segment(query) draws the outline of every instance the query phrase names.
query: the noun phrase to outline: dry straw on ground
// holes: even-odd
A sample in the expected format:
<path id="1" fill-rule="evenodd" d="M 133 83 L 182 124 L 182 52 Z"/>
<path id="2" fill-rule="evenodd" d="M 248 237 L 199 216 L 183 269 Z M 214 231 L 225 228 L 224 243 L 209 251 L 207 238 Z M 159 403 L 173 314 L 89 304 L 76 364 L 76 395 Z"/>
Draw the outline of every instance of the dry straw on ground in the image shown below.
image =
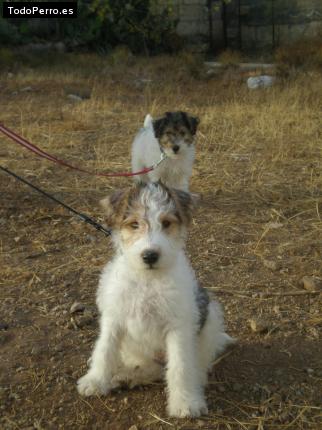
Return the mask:
<path id="1" fill-rule="evenodd" d="M 0 83 L 0 101 L 1 121 L 44 149 L 75 164 L 92 169 L 112 171 L 130 169 L 130 143 L 147 112 L 157 115 L 168 110 L 185 110 L 198 115 L 201 121 L 191 188 L 203 196 L 191 230 L 188 251 L 201 283 L 216 294 L 225 307 L 228 331 L 239 340 L 239 344 L 215 365 L 208 389 L 209 415 L 196 420 L 174 420 L 166 417 L 164 386 L 158 383 L 143 389 L 115 393 L 105 398 L 81 399 L 75 389 L 75 381 L 83 374 L 96 333 L 95 313 L 91 311 L 100 270 L 112 253 L 109 240 L 70 217 L 68 213 L 8 177 L 1 175 L 0 242 L 1 304 L 0 323 L 1 361 L 0 422 L 2 428 L 127 429 L 133 425 L 140 429 L 319 429 L 322 421 L 321 294 L 303 289 L 300 281 L 305 275 L 321 279 L 322 227 L 322 133 L 321 124 L 322 76 L 316 72 L 308 72 L 291 81 L 279 82 L 269 90 L 249 92 L 236 72 L 234 78 L 210 77 L 204 72 L 190 74 L 183 58 L 132 59 L 127 68 L 94 56 L 67 56 L 59 65 L 30 67 L 16 66 L 12 76 L 2 72 Z M 75 173 L 41 160 L 1 136 L 0 162 L 82 211 L 100 218 L 98 201 L 113 189 L 125 187 L 131 180 L 97 178 Z M 70 307 L 75 301 L 83 303 L 89 311 L 85 319 L 70 314 Z M 248 324 L 251 319 L 266 321 L 266 332 L 253 332 Z M 88 97 L 79 101 L 68 98 L 69 94 Z"/>

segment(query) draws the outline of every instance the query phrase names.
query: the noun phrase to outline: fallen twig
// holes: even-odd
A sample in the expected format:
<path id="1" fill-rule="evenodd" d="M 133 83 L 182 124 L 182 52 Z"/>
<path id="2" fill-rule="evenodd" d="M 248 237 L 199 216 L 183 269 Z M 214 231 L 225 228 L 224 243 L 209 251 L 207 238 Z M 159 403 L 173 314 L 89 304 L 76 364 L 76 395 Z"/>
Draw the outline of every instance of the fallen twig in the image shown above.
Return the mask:
<path id="1" fill-rule="evenodd" d="M 237 296 L 249 298 L 252 297 L 253 292 L 252 294 L 246 292 L 238 291 L 235 290 L 235 291 L 226 290 L 221 288 L 213 287 L 206 287 L 209 289 L 213 290 L 218 293 L 228 294 L 232 295 L 236 295 Z"/>
<path id="2" fill-rule="evenodd" d="M 207 288 L 213 290 L 217 293 L 220 293 L 225 294 L 234 295 L 247 298 L 264 298 L 274 296 L 298 296 L 313 295 L 317 295 L 322 294 L 322 291 L 307 291 L 273 292 L 249 292 L 239 291 L 233 290 L 235 291 L 214 287 L 209 287 Z"/>
<path id="3" fill-rule="evenodd" d="M 166 424 L 170 426 L 174 427 L 174 424 L 173 424 L 169 422 L 164 420 L 155 414 L 150 412 L 149 411 L 149 415 L 150 415 L 157 420 Z"/>

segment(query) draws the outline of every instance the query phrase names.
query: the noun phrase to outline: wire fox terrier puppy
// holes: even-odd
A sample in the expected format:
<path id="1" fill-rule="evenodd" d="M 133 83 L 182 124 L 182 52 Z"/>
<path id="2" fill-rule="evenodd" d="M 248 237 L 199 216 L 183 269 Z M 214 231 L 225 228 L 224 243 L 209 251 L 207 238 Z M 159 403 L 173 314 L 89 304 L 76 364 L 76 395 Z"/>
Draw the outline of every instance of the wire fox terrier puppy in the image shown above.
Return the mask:
<path id="1" fill-rule="evenodd" d="M 154 164 L 159 160 L 162 153 L 166 156 L 162 163 L 149 173 L 136 177 L 136 180 L 144 183 L 161 181 L 167 186 L 188 191 L 189 187 L 189 181 L 191 176 L 195 153 L 194 141 L 197 128 L 199 122 L 198 118 L 191 116 L 184 112 L 166 112 L 164 116 L 159 119 L 153 120 L 149 114 L 145 117 L 144 126 L 135 137 L 132 148 L 132 171 L 138 171 Z"/>
<path id="2" fill-rule="evenodd" d="M 102 201 L 107 214 L 107 220 L 113 229 L 113 239 L 116 249 L 116 254 L 113 260 L 106 265 L 101 276 L 96 300 L 100 313 L 100 333 L 93 352 L 88 373 L 78 380 L 78 393 L 87 396 L 108 393 L 125 382 L 131 387 L 161 379 L 165 373 L 168 395 L 168 414 L 177 417 L 198 416 L 207 412 L 204 390 L 212 360 L 232 339 L 225 333 L 221 307 L 215 302 L 209 300 L 206 290 L 199 286 L 184 250 L 186 231 L 192 215 L 193 197 L 186 192 L 168 188 L 160 184 L 150 183 L 146 185 L 138 185 L 124 191 L 120 191 Z"/>

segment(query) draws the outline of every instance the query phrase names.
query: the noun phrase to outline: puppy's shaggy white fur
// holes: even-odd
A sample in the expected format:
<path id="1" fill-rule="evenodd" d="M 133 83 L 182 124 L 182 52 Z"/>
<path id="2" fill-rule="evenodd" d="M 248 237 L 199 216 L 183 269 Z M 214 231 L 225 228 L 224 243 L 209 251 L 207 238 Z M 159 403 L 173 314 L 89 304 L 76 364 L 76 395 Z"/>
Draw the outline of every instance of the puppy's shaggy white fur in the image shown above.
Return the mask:
<path id="1" fill-rule="evenodd" d="M 195 156 L 195 148 L 194 144 L 185 140 L 183 136 L 175 136 L 173 133 L 173 140 L 174 146 L 180 147 L 179 152 L 175 153 L 173 150 L 173 145 L 169 144 L 163 148 L 156 136 L 153 124 L 153 118 L 148 114 L 145 119 L 143 128 L 138 133 L 133 141 L 132 150 L 132 171 L 135 172 L 151 166 L 160 160 L 162 150 L 166 156 L 165 160 L 152 171 L 144 175 L 136 176 L 134 180 L 146 183 L 161 180 L 165 185 L 186 191 L 189 191 L 189 181 L 192 173 L 192 169 Z"/>
<path id="2" fill-rule="evenodd" d="M 117 193 L 104 201 L 109 219 L 114 228 L 113 238 L 116 248 L 116 254 L 113 260 L 104 267 L 97 294 L 97 303 L 100 313 L 100 333 L 93 352 L 89 372 L 78 381 L 78 392 L 83 395 L 105 394 L 125 381 L 131 386 L 147 383 L 162 378 L 165 371 L 168 395 L 168 413 L 175 417 L 197 416 L 207 412 L 204 390 L 212 360 L 232 340 L 224 331 L 222 312 L 218 303 L 204 299 L 205 290 L 199 300 L 200 288 L 184 251 L 186 228 L 191 216 L 192 198 L 188 193 L 168 189 L 158 184 L 150 184 L 133 190 Z M 166 371 L 159 359 L 166 361 Z"/>

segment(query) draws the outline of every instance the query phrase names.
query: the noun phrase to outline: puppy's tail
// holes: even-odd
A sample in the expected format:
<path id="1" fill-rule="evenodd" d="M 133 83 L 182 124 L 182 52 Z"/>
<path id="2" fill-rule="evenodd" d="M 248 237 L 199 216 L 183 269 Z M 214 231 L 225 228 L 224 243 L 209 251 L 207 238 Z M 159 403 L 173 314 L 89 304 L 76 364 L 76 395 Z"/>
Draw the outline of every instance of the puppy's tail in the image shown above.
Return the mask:
<path id="1" fill-rule="evenodd" d="M 151 115 L 149 114 L 147 114 L 144 121 L 144 128 L 153 128 L 153 119 Z"/>

